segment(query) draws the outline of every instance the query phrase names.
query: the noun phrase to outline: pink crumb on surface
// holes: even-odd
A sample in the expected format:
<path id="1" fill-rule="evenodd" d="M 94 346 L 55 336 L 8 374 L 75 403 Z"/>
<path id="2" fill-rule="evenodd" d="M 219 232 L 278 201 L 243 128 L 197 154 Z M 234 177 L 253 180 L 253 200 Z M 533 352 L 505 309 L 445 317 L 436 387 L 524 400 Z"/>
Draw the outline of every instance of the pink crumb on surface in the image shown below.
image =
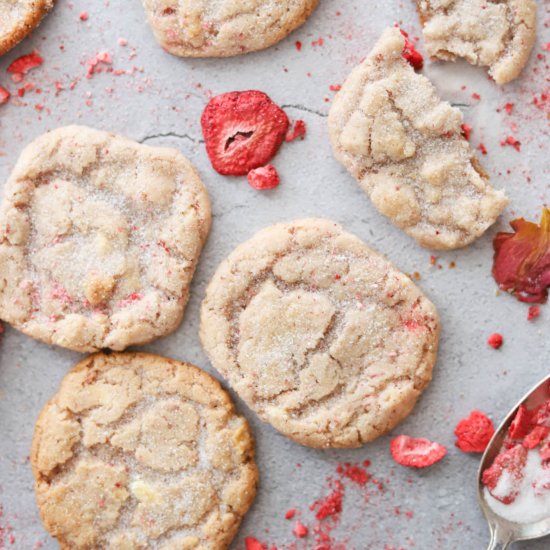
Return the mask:
<path id="1" fill-rule="evenodd" d="M 503 336 L 498 333 L 494 333 L 489 336 L 487 341 L 488 345 L 494 349 L 499 349 L 503 344 Z"/>

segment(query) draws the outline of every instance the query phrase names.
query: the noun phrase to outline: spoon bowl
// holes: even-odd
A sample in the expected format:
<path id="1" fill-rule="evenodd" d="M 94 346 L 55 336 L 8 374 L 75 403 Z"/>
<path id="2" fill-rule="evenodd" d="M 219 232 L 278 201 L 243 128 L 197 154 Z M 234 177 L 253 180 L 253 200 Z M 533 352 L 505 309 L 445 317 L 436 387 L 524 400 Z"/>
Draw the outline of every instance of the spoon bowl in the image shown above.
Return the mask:
<path id="1" fill-rule="evenodd" d="M 500 516 L 491 508 L 486 499 L 482 477 L 484 471 L 491 466 L 496 456 L 501 450 L 510 426 L 519 408 L 523 404 L 531 409 L 546 401 L 550 398 L 550 374 L 533 387 L 514 407 L 505 418 L 496 431 L 483 454 L 478 472 L 478 499 L 482 510 L 488 522 L 491 534 L 491 540 L 487 550 L 505 550 L 512 542 L 539 538 L 550 534 L 550 516 L 532 523 L 516 523 Z"/>

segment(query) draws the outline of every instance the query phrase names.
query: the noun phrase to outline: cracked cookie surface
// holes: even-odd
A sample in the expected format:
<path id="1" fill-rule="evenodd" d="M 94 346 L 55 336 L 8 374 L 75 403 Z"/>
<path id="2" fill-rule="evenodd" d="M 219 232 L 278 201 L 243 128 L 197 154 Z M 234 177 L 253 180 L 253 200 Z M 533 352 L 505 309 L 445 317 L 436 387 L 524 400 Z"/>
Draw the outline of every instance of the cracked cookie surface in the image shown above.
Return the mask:
<path id="1" fill-rule="evenodd" d="M 229 382 L 233 388 L 259 416 L 287 436 L 305 445 L 316 447 L 357 447 L 387 432 L 410 413 L 422 391 L 429 383 L 437 352 L 439 325 L 436 308 L 409 279 L 384 258 L 334 222 L 320 219 L 307 219 L 268 227 L 240 246 L 221 264 L 209 285 L 202 305 L 200 334 L 203 345 L 214 366 Z"/>
<path id="2" fill-rule="evenodd" d="M 426 49 L 431 57 L 439 60 L 452 61 L 460 57 L 474 65 L 489 67 L 489 74 L 499 84 L 504 84 L 518 77 L 527 62 L 535 41 L 536 33 L 536 0 L 416 0 L 417 7 L 423 27 L 423 34 L 426 41 Z"/>
<path id="3" fill-rule="evenodd" d="M 189 287 L 201 249 L 210 228 L 210 206 L 207 192 L 192 164 L 176 150 L 144 146 L 122 137 L 88 128 L 75 126 L 57 129 L 38 138 L 23 151 L 5 187 L 5 196 L 0 211 L 0 317 L 21 331 L 42 341 L 80 351 L 94 351 L 104 348 L 121 350 L 132 344 L 142 344 L 174 331 L 181 321 L 189 293 Z"/>
<path id="4" fill-rule="evenodd" d="M 163 48 L 172 54 L 184 57 L 224 57 L 242 54 L 266 48 L 280 41 L 298 27 L 303 24 L 318 4 L 317 0 L 143 0 L 145 11 L 156 38 Z"/>
<path id="5" fill-rule="evenodd" d="M 43 17 L 53 8 L 54 0 L 3 0 L 0 3 L 0 55 L 2 55 L 11 49 L 33 31 L 40 23 Z"/>
<path id="6" fill-rule="evenodd" d="M 406 40 L 397 28 L 388 28 L 364 62 L 353 70 L 334 99 L 329 115 L 329 131 L 334 154 L 356 179 L 379 211 L 425 247 L 436 249 L 451 249 L 466 246 L 482 234 L 493 224 L 508 202 L 503 192 L 492 188 L 462 132 L 463 117 L 461 112 L 439 98 L 434 87 L 427 78 L 416 73 L 402 55 Z"/>
<path id="7" fill-rule="evenodd" d="M 31 454 L 37 501 L 45 527 L 59 542 L 62 549 L 127 550 L 221 550 L 228 547 L 255 496 L 258 474 L 254 459 L 254 446 L 247 422 L 236 414 L 230 398 L 214 378 L 192 365 L 144 353 L 116 353 L 111 355 L 97 354 L 84 359 L 66 375 L 57 394 L 48 402 L 37 420 Z"/>

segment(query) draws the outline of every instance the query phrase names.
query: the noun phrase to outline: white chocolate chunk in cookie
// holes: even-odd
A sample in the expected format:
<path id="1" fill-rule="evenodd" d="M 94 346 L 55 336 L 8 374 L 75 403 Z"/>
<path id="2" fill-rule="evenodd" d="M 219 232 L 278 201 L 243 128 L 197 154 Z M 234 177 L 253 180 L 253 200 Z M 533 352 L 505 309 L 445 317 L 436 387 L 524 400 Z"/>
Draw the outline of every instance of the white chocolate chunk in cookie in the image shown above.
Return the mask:
<path id="1" fill-rule="evenodd" d="M 8 181 L 0 213 L 0 316 L 25 333 L 41 340 L 80 351 L 92 351 L 104 348 L 120 350 L 132 344 L 142 344 L 174 331 L 182 318 L 196 264 L 210 226 L 210 205 L 206 190 L 192 165 L 175 150 L 144 146 L 119 136 L 83 127 L 67 127 L 55 130 L 38 138 L 24 150 Z"/>
<path id="2" fill-rule="evenodd" d="M 37 501 L 45 527 L 59 541 L 61 548 L 75 550 L 95 548 L 114 550 L 180 550 L 184 549 L 223 550 L 228 547 L 255 496 L 258 474 L 254 459 L 254 444 L 246 421 L 236 414 L 229 397 L 216 380 L 194 366 L 147 354 L 128 353 L 107 355 L 97 354 L 85 359 L 66 375 L 58 392 L 44 408 L 37 421 L 31 455 Z"/>
<path id="3" fill-rule="evenodd" d="M 157 40 L 167 52 L 184 57 L 222 57 L 238 55 L 266 48 L 280 41 L 305 22 L 318 4 L 318 0 L 217 0 L 143 0 L 144 9 Z"/>
<path id="4" fill-rule="evenodd" d="M 423 34 L 426 41 L 426 49 L 431 57 L 442 60 L 454 60 L 461 57 L 472 64 L 489 68 L 489 73 L 498 84 L 504 84 L 517 78 L 526 64 L 535 41 L 536 29 L 536 0 L 416 0 L 418 10 L 423 27 Z"/>
<path id="5" fill-rule="evenodd" d="M 429 383 L 437 352 L 439 324 L 435 308 L 411 281 L 381 256 L 336 224 L 327 220 L 307 219 L 268 227 L 238 247 L 220 266 L 209 285 L 201 311 L 201 341 L 214 366 L 258 415 L 284 434 L 305 445 L 316 447 L 354 447 L 373 440 L 391 429 L 410 413 L 421 392 Z"/>
<path id="6" fill-rule="evenodd" d="M 353 70 L 336 96 L 329 114 L 329 131 L 334 154 L 358 181 L 378 210 L 424 246 L 436 249 L 451 249 L 465 246 L 483 234 L 495 221 L 507 204 L 505 193 L 493 189 L 462 132 L 463 117 L 460 111 L 440 99 L 430 81 L 416 72 L 402 56 L 405 40 L 399 29 L 391 28 L 386 30 L 364 62 Z"/>

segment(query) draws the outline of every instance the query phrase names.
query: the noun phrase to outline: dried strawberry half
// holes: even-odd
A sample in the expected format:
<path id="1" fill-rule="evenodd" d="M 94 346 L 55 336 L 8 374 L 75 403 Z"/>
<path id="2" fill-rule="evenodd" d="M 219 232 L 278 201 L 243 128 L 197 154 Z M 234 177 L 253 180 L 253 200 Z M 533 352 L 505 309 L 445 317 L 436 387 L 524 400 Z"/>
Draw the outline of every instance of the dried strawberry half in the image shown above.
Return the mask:
<path id="1" fill-rule="evenodd" d="M 520 405 L 516 414 L 509 428 L 508 435 L 511 439 L 523 439 L 529 432 L 531 428 L 531 414 L 524 404 Z"/>
<path id="2" fill-rule="evenodd" d="M 492 465 L 483 472 L 482 477 L 482 482 L 489 490 L 493 497 L 499 500 L 505 504 L 509 504 L 514 501 L 519 492 L 521 480 L 523 479 L 523 473 L 528 451 L 520 443 L 513 447 L 504 451 L 497 455 Z M 502 488 L 498 487 L 499 481 L 504 472 L 508 473 Z"/>
<path id="3" fill-rule="evenodd" d="M 447 449 L 442 445 L 438 443 L 432 442 L 424 438 L 412 438 L 406 435 L 401 435 L 391 440 L 390 449 L 393 458 L 398 464 L 409 467 L 422 468 L 430 466 L 442 459 L 446 455 Z"/>
<path id="4" fill-rule="evenodd" d="M 464 452 L 484 452 L 492 437 L 495 431 L 492 421 L 483 413 L 477 410 L 473 410 L 467 418 L 460 420 L 455 429 L 454 432 L 457 437 L 455 444 L 458 448 Z"/>
<path id="5" fill-rule="evenodd" d="M 214 168 L 218 173 L 225 175 L 246 175 L 253 169 L 263 166 L 269 162 L 277 152 L 288 130 L 289 120 L 285 112 L 264 93 L 259 91 L 242 91 L 222 94 L 211 99 L 207 105 L 201 117 L 201 124 L 206 146 L 207 153 Z"/>

